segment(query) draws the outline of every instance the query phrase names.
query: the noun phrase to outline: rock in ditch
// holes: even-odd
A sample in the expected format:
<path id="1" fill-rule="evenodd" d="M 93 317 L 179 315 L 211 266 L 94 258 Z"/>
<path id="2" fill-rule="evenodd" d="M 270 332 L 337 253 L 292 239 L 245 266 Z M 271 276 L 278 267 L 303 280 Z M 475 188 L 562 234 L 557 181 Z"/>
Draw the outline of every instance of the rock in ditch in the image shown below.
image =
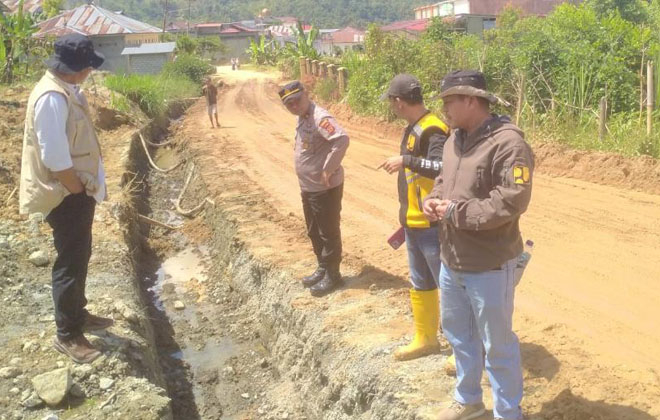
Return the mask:
<path id="1" fill-rule="evenodd" d="M 178 301 L 178 300 L 174 302 L 174 308 L 178 310 L 181 310 L 185 309 L 185 305 L 182 301 Z"/>
<path id="2" fill-rule="evenodd" d="M 11 379 L 21 374 L 21 370 L 18 368 L 14 366 L 8 366 L 10 367 L 5 367 L 0 369 L 0 377 L 4 379 Z"/>
<path id="3" fill-rule="evenodd" d="M 32 264 L 38 267 L 43 267 L 49 264 L 50 261 L 47 253 L 43 251 L 38 251 L 31 253 L 28 259 Z"/>
<path id="4" fill-rule="evenodd" d="M 72 379 L 68 368 L 61 368 L 34 377 L 31 382 L 38 396 L 49 406 L 55 406 L 64 400 L 72 385 Z"/>
<path id="5" fill-rule="evenodd" d="M 88 364 L 84 364 L 82 365 L 78 365 L 73 368 L 73 376 L 78 379 L 84 379 L 90 375 L 94 370 L 94 367 Z"/>
<path id="6" fill-rule="evenodd" d="M 21 403 L 22 406 L 29 409 L 34 409 L 42 406 L 44 402 L 39 397 L 36 392 L 33 392 L 29 394 L 27 398 L 23 399 Z"/>
<path id="7" fill-rule="evenodd" d="M 132 323 L 136 323 L 139 319 L 138 314 L 136 311 L 129 307 L 126 303 L 122 301 L 117 301 L 114 306 L 114 312 L 118 314 L 122 318 L 127 321 Z"/>
<path id="8" fill-rule="evenodd" d="M 105 377 L 101 377 L 99 381 L 99 386 L 101 390 L 106 390 L 111 389 L 115 382 L 113 379 Z"/>
<path id="9" fill-rule="evenodd" d="M 81 384 L 74 383 L 71 388 L 70 391 L 71 396 L 75 397 L 76 398 L 84 398 L 86 397 L 86 393 L 84 389 L 79 385 Z"/>

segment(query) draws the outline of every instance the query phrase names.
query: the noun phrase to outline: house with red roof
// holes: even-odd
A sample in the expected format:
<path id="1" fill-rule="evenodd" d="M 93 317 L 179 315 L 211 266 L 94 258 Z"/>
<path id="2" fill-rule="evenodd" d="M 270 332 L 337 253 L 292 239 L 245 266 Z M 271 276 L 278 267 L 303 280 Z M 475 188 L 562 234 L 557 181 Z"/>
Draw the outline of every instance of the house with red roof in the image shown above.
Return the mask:
<path id="1" fill-rule="evenodd" d="M 385 25 L 380 28 L 383 32 L 390 33 L 409 38 L 418 38 L 427 28 L 430 22 L 430 19 L 420 19 L 418 20 L 410 20 L 393 22 L 389 24 Z"/>
<path id="2" fill-rule="evenodd" d="M 222 54 L 224 58 L 233 57 L 238 57 L 244 59 L 248 59 L 247 50 L 250 45 L 250 40 L 258 41 L 263 31 L 255 27 L 251 27 L 241 23 L 214 23 L 202 23 L 194 25 L 194 33 L 191 29 L 191 33 L 199 37 L 209 36 L 218 37 L 227 48 L 226 54 Z"/>
<path id="3" fill-rule="evenodd" d="M 354 50 L 361 49 L 364 45 L 365 35 L 366 35 L 365 31 L 351 27 L 347 27 L 342 29 L 322 32 L 319 52 L 324 55 L 335 55 L 350 50 Z"/>

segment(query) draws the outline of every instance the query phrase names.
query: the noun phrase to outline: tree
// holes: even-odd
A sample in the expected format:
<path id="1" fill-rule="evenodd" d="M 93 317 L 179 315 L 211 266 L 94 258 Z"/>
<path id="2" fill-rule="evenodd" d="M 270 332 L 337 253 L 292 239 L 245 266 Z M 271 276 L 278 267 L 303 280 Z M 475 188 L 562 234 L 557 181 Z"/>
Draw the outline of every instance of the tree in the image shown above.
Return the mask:
<path id="1" fill-rule="evenodd" d="M 187 35 L 180 35 L 176 40 L 176 48 L 178 52 L 183 53 L 190 54 L 194 54 L 197 50 L 199 46 L 199 41 L 195 38 L 193 38 Z"/>
<path id="2" fill-rule="evenodd" d="M 218 37 L 212 36 L 207 36 L 198 38 L 198 44 L 197 49 L 198 53 L 202 56 L 214 56 L 217 54 L 223 54 L 227 52 L 227 47 Z"/>
<path id="3" fill-rule="evenodd" d="M 641 0 L 587 0 L 585 4 L 586 4 L 596 12 L 599 17 L 606 17 L 618 12 L 622 18 L 628 21 L 636 23 L 646 23 L 649 19 L 649 15 L 647 7 L 647 3 Z"/>

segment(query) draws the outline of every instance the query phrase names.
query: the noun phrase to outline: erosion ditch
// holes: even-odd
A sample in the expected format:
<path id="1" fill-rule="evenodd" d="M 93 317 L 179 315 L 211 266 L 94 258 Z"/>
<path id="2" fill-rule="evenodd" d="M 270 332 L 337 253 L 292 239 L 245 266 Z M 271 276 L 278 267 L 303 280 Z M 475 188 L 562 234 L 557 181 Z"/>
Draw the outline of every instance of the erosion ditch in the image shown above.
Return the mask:
<path id="1" fill-rule="evenodd" d="M 342 343 L 342 330 L 326 327 L 322 313 L 302 310 L 293 303 L 300 292 L 298 285 L 285 268 L 256 256 L 237 232 L 236 210 L 230 202 L 210 200 L 201 211 L 189 218 L 176 214 L 172 210 L 191 167 L 197 157 L 188 145 L 189 139 L 178 138 L 166 148 L 149 148 L 155 164 L 168 168 L 182 159 L 186 162 L 167 174 L 151 169 L 137 133 L 133 136 L 127 155 L 123 186 L 132 193 L 130 204 L 123 209 L 126 241 L 132 250 L 132 263 L 137 274 L 136 286 L 141 294 L 153 326 L 156 358 L 170 398 L 174 419 L 355 419 L 412 419 L 418 416 L 408 397 L 414 390 L 390 371 L 392 349 L 378 348 L 366 353 Z M 202 177 L 196 174 L 181 202 L 183 207 L 194 208 L 208 196 Z M 155 122 L 140 130 L 150 143 L 171 142 L 165 124 Z M 145 223 L 138 214 L 160 223 Z"/>

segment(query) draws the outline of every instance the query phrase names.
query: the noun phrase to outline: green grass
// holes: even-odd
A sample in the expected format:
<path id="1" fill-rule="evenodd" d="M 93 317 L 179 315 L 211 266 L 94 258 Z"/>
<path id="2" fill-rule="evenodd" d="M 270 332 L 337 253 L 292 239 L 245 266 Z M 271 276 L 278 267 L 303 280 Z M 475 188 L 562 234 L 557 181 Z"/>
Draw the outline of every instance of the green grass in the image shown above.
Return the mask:
<path id="1" fill-rule="evenodd" d="M 108 88 L 122 94 L 129 99 L 135 102 L 146 115 L 153 118 L 163 115 L 166 111 L 169 102 L 198 95 L 200 94 L 200 86 L 189 79 L 185 77 L 181 77 L 158 75 L 134 75 L 125 76 L 119 75 L 113 75 L 109 76 L 105 79 L 105 83 Z"/>
<path id="2" fill-rule="evenodd" d="M 641 123 L 638 113 L 618 113 L 610 116 L 607 123 L 607 133 L 601 142 L 598 135 L 599 125 L 598 118 L 594 115 L 584 114 L 580 116 L 563 115 L 554 117 L 547 114 L 538 114 L 534 116 L 523 114 L 522 127 L 530 141 L 549 141 L 567 145 L 572 148 L 583 150 L 591 150 L 617 153 L 628 157 L 647 156 L 654 158 L 660 158 L 660 126 L 657 125 L 660 120 L 660 114 L 656 113 L 654 120 L 655 127 L 651 136 L 646 135 L 646 114 L 642 115 Z"/>
<path id="3" fill-rule="evenodd" d="M 320 79 L 315 86 L 314 93 L 324 101 L 336 100 L 339 98 L 337 82 L 331 78 L 326 78 L 324 79 Z"/>

